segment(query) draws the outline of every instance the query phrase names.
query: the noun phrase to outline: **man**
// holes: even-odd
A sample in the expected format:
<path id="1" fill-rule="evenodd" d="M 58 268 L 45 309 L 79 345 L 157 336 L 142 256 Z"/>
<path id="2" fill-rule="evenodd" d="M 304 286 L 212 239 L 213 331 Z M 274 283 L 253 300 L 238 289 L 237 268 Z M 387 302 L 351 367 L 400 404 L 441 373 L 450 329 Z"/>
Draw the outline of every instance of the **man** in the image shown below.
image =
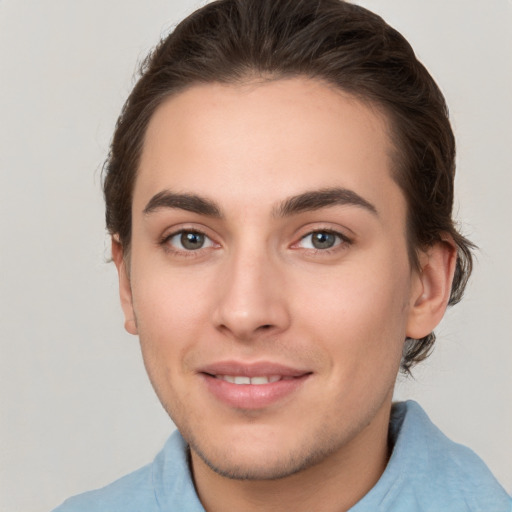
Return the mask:
<path id="1" fill-rule="evenodd" d="M 391 405 L 394 385 L 400 366 L 405 372 L 427 356 L 435 340 L 433 331 L 448 307 L 460 300 L 472 268 L 471 243 L 456 231 L 452 219 L 455 144 L 441 93 L 404 38 L 370 11 L 338 0 L 222 0 L 208 4 L 185 20 L 153 52 L 118 121 L 107 166 L 104 186 L 113 259 L 118 270 L 126 331 L 139 336 L 146 368 L 158 397 L 178 428 L 153 463 L 102 489 L 67 501 L 58 511 L 100 510 L 265 511 L 467 510 L 509 511 L 510 499 L 474 453 L 445 439 L 415 402 Z"/>

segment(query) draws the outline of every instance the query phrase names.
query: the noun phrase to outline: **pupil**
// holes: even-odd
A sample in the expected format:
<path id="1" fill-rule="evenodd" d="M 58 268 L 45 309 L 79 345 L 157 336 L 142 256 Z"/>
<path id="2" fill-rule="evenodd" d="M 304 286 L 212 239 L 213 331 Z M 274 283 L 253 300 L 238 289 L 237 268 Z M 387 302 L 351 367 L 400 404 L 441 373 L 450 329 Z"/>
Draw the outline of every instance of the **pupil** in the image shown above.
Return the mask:
<path id="1" fill-rule="evenodd" d="M 204 243 L 204 235 L 197 233 L 190 232 L 186 232 L 181 235 L 181 242 L 184 248 L 191 250 L 200 249 Z"/>
<path id="2" fill-rule="evenodd" d="M 323 249 L 330 248 L 334 245 L 335 241 L 335 237 L 333 234 L 324 232 L 318 232 L 313 235 L 312 242 L 314 247 L 318 249 Z"/>

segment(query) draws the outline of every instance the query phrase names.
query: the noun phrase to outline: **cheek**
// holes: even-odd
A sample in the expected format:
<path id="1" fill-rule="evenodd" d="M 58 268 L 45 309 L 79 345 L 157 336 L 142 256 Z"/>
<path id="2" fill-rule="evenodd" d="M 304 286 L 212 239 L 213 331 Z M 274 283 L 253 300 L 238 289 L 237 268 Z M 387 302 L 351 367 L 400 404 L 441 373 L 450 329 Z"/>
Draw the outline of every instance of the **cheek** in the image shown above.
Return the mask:
<path id="1" fill-rule="evenodd" d="M 342 365 L 347 370 L 387 364 L 394 368 L 399 362 L 406 329 L 409 278 L 406 272 L 397 268 L 395 272 L 388 267 L 383 271 L 380 265 L 367 265 L 360 268 L 350 267 L 311 282 L 296 292 L 295 296 L 309 298 L 298 302 L 296 316 L 301 324 L 301 328 L 309 331 L 313 339 L 317 339 L 332 356 L 332 365 Z"/>
<path id="2" fill-rule="evenodd" d="M 197 343 L 200 338 L 200 332 L 204 331 L 208 318 L 208 281 L 198 276 L 190 276 L 176 268 L 171 271 L 160 269 L 159 273 L 151 270 L 133 276 L 132 286 L 134 307 L 143 354 L 145 358 L 155 360 L 155 364 L 162 366 L 163 361 L 169 367 L 180 363 L 183 359 L 183 354 Z"/>
<path id="3" fill-rule="evenodd" d="M 204 329 L 205 322 L 203 292 L 198 289 L 198 283 L 192 283 L 187 279 L 177 278 L 175 273 L 171 276 L 160 273 L 146 272 L 135 277 L 132 285 L 134 301 L 134 309 L 136 316 L 142 355 L 146 370 L 153 387 L 163 406 L 175 421 L 179 420 L 191 398 L 188 382 L 193 375 L 187 362 L 187 354 L 197 352 Z"/>

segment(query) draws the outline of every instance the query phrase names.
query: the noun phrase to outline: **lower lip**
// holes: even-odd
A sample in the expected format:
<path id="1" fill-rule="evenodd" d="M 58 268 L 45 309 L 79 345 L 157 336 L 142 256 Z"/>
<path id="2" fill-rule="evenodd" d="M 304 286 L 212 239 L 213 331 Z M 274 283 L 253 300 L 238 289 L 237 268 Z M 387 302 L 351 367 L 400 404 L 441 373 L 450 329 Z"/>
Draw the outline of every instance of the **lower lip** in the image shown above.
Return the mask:
<path id="1" fill-rule="evenodd" d="M 210 392 L 217 398 L 228 405 L 235 408 L 256 410 L 270 406 L 278 402 L 291 395 L 301 387 L 310 374 L 306 374 L 296 378 L 282 380 L 272 383 L 256 385 L 246 384 L 234 384 L 212 376 L 207 374 L 200 374 L 207 386 Z"/>

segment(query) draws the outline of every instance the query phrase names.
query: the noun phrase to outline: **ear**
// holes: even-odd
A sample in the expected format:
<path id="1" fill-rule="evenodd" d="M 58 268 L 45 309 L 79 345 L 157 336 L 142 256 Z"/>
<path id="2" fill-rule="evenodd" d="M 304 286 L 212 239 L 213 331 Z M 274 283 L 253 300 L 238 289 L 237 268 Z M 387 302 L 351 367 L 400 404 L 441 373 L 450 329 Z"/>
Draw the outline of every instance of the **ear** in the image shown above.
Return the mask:
<path id="1" fill-rule="evenodd" d="M 445 237 L 442 241 L 438 242 L 419 255 L 420 265 L 420 270 L 415 272 L 406 332 L 406 336 L 415 339 L 420 339 L 430 334 L 439 323 L 443 317 L 449 301 L 457 257 L 457 251 L 456 246 L 451 237 Z"/>
<path id="2" fill-rule="evenodd" d="M 132 294 L 129 273 L 123 248 L 116 236 L 112 236 L 112 258 L 116 266 L 118 272 L 120 300 L 125 319 L 124 327 L 127 332 L 134 335 L 138 334 L 135 315 L 133 307 Z"/>

